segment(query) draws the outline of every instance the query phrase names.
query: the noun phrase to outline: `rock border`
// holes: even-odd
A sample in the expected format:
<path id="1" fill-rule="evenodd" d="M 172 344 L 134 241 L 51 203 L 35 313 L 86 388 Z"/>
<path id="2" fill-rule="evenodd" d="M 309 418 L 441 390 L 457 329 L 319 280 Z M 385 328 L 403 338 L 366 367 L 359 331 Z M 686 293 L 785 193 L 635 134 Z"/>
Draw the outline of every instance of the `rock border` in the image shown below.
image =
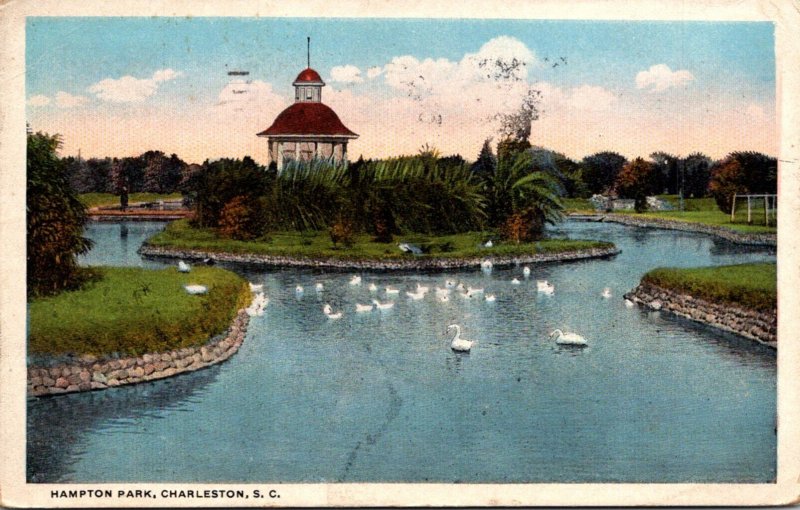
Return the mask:
<path id="1" fill-rule="evenodd" d="M 648 283 L 641 283 L 636 288 L 624 295 L 625 298 L 649 309 L 667 311 L 677 316 L 708 325 L 758 342 L 777 350 L 777 311 L 764 312 L 739 306 L 729 303 L 715 303 L 670 289 Z"/>
<path id="2" fill-rule="evenodd" d="M 716 236 L 737 244 L 764 246 L 777 246 L 777 235 L 765 233 L 740 233 L 724 227 L 715 226 L 670 219 L 646 218 L 623 214 L 598 214 L 574 214 L 569 217 L 586 221 L 609 222 L 644 228 L 655 228 L 707 234 Z"/>
<path id="3" fill-rule="evenodd" d="M 607 248 L 595 248 L 565 252 L 535 254 L 524 256 L 495 256 L 460 258 L 417 258 L 382 260 L 353 260 L 333 258 L 315 258 L 280 256 L 260 254 L 238 254 L 222 252 L 210 252 L 199 250 L 177 249 L 153 246 L 144 243 L 138 251 L 141 256 L 175 258 L 190 260 L 210 260 L 216 262 L 231 262 L 276 267 L 325 268 L 359 270 L 441 270 L 477 267 L 485 260 L 491 260 L 493 265 L 500 267 L 531 263 L 564 262 L 600 258 L 608 258 L 618 255 L 622 251 L 615 247 Z"/>
<path id="4" fill-rule="evenodd" d="M 226 360 L 236 353 L 243 342 L 249 321 L 249 316 L 243 308 L 237 312 L 229 328 L 222 338 L 216 338 L 199 347 L 190 347 L 159 353 L 148 353 L 138 357 L 130 357 L 100 360 L 93 356 L 83 356 L 76 362 L 70 364 L 62 363 L 52 367 L 29 366 L 27 370 L 27 392 L 29 396 L 36 397 L 106 389 L 119 386 L 152 381 L 202 369 Z"/>

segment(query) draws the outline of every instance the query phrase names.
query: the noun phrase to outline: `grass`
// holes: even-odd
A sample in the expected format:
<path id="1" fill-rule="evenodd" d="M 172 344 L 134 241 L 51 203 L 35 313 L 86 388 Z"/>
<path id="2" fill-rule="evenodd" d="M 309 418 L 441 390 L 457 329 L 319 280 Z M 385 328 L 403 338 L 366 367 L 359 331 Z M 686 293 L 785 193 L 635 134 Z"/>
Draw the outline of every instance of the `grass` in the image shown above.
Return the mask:
<path id="1" fill-rule="evenodd" d="M 771 311 L 777 307 L 777 276 L 775 263 L 751 263 L 735 265 L 697 268 L 660 268 L 650 271 L 641 279 L 644 282 L 675 290 L 700 298 L 716 302 L 732 303 L 762 311 Z"/>
<path id="2" fill-rule="evenodd" d="M 120 205 L 120 199 L 119 195 L 108 193 L 85 193 L 79 195 L 79 200 L 89 208 L 94 207 L 114 205 Z M 152 202 L 160 200 L 179 199 L 183 196 L 179 193 L 166 194 L 148 193 L 129 193 L 129 204 L 140 202 Z"/>
<path id="3" fill-rule="evenodd" d="M 415 234 L 395 237 L 395 242 L 388 244 L 373 242 L 370 235 L 357 235 L 353 246 L 346 248 L 342 246 L 334 247 L 327 231 L 291 232 L 272 232 L 267 239 L 255 241 L 239 241 L 222 238 L 212 229 L 192 228 L 185 219 L 170 223 L 165 230 L 148 239 L 148 243 L 155 246 L 216 252 L 257 254 L 311 258 L 336 258 L 348 260 L 376 260 L 409 259 L 415 256 L 402 253 L 396 245 L 400 242 L 408 242 L 418 245 L 428 252 L 416 258 L 438 257 L 449 258 L 463 258 L 496 255 L 523 255 L 569 251 L 593 248 L 613 248 L 612 242 L 552 239 L 518 245 L 497 242 L 497 237 L 483 231 L 441 236 L 430 236 Z M 494 247 L 485 249 L 481 244 L 490 238 L 494 238 Z"/>
<path id="4" fill-rule="evenodd" d="M 563 198 L 562 201 L 564 205 L 565 209 L 565 213 L 594 213 L 595 209 L 592 203 L 588 199 L 580 198 Z"/>
<path id="5" fill-rule="evenodd" d="M 111 353 L 139 354 L 169 350 L 203 344 L 211 337 L 226 330 L 238 309 L 246 305 L 249 298 L 249 290 L 244 280 L 232 272 L 198 265 L 188 273 L 179 273 L 176 268 L 157 270 L 103 267 L 93 268 L 100 276 L 80 290 L 67 292 L 52 297 L 36 299 L 29 304 L 29 325 L 28 346 L 30 354 L 63 354 L 67 353 L 105 355 Z M 206 285 L 210 289 L 206 295 L 188 295 L 182 286 L 189 283 Z"/>

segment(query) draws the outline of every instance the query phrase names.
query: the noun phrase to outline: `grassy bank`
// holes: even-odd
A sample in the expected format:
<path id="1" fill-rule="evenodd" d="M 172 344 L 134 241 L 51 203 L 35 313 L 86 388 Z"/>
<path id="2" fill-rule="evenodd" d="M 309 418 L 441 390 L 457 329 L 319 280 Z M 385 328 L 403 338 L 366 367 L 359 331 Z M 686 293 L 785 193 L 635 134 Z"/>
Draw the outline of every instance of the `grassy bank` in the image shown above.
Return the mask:
<path id="1" fill-rule="evenodd" d="M 99 278 L 77 291 L 65 292 L 53 297 L 33 300 L 29 306 L 30 325 L 28 339 L 28 346 L 30 354 L 61 354 L 68 353 L 101 355 L 116 352 L 130 354 L 170 350 L 205 343 L 211 336 L 225 331 L 238 309 L 247 304 L 249 293 L 246 282 L 234 273 L 219 268 L 193 267 L 191 273 L 179 273 L 176 268 L 158 269 L 96 267 Z M 183 289 L 183 284 L 200 284 L 208 286 L 209 292 L 204 295 L 190 295 Z"/>
<path id="2" fill-rule="evenodd" d="M 108 193 L 86 193 L 79 195 L 79 200 L 85 205 L 90 208 L 92 207 L 120 205 L 120 199 L 119 195 Z M 129 193 L 129 204 L 140 202 L 152 202 L 160 200 L 170 200 L 179 199 L 183 196 L 179 193 L 166 194 L 146 193 Z"/>
<path id="3" fill-rule="evenodd" d="M 495 255 L 522 255 L 571 251 L 584 249 L 614 247 L 611 242 L 553 239 L 517 245 L 497 242 L 497 237 L 483 232 L 474 232 L 442 236 L 409 235 L 397 237 L 393 243 L 374 243 L 369 235 L 357 235 L 351 247 L 334 246 L 328 233 L 324 231 L 294 232 L 283 232 L 271 233 L 268 238 L 255 241 L 239 241 L 222 238 L 212 229 L 191 228 L 185 219 L 172 223 L 163 231 L 150 238 L 147 242 L 153 246 L 241 254 L 259 254 L 277 256 L 316 258 L 336 258 L 348 260 L 375 260 L 406 259 L 414 256 L 400 252 L 397 245 L 400 241 L 418 245 L 427 252 L 417 258 L 435 257 L 452 258 L 480 257 Z M 481 243 L 493 237 L 495 245 L 491 248 L 484 248 Z"/>
<path id="4" fill-rule="evenodd" d="M 642 278 L 643 282 L 678 291 L 700 298 L 715 302 L 732 303 L 758 310 L 767 311 L 775 309 L 777 305 L 777 287 L 776 263 L 753 263 L 736 265 L 698 268 L 660 268 L 650 271 Z"/>

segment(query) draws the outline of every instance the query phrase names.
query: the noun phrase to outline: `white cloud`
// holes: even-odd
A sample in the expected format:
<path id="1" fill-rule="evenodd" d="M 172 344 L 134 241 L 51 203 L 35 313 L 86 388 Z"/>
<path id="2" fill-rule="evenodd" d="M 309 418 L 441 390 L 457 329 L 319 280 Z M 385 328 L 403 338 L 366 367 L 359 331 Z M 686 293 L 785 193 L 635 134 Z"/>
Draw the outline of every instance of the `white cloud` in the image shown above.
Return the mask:
<path id="1" fill-rule="evenodd" d="M 660 92 L 672 87 L 677 87 L 686 84 L 695 79 L 692 73 L 687 70 L 679 70 L 673 71 L 665 64 L 652 65 L 648 70 L 637 73 L 635 80 L 638 89 L 643 89 L 650 88 L 650 92 Z"/>
<path id="2" fill-rule="evenodd" d="M 609 110 L 616 97 L 609 91 L 599 86 L 585 85 L 573 89 L 570 93 L 568 101 L 572 107 L 581 110 L 587 110 L 602 111 Z"/>
<path id="3" fill-rule="evenodd" d="M 252 116 L 261 117 L 262 121 L 270 115 L 274 115 L 284 107 L 286 101 L 272 90 L 272 84 L 259 80 L 250 81 L 238 80 L 232 80 L 219 92 L 217 107 L 221 108 L 223 112 L 232 114 L 236 116 Z"/>
<path id="4" fill-rule="evenodd" d="M 367 75 L 368 79 L 373 79 L 382 74 L 384 71 L 383 67 L 377 66 L 372 66 L 374 67 L 370 67 L 367 71 Z"/>
<path id="5" fill-rule="evenodd" d="M 342 66 L 336 66 L 331 69 L 331 82 L 348 83 L 360 83 L 364 81 L 361 75 L 361 70 L 357 67 L 349 64 Z"/>
<path id="6" fill-rule="evenodd" d="M 55 101 L 56 105 L 60 108 L 71 108 L 75 107 L 80 106 L 88 102 L 88 98 L 84 96 L 73 95 L 66 92 L 60 91 L 55 95 Z"/>
<path id="7" fill-rule="evenodd" d="M 32 106 L 39 107 L 48 105 L 51 101 L 49 97 L 44 95 L 34 95 L 29 98 L 26 105 Z"/>
<path id="8" fill-rule="evenodd" d="M 171 69 L 162 69 L 155 72 L 150 78 L 140 79 L 129 75 L 116 79 L 108 78 L 100 81 L 90 86 L 87 90 L 93 93 L 99 98 L 106 101 L 121 103 L 132 102 L 141 102 L 155 94 L 160 83 L 174 79 L 182 74 Z"/>

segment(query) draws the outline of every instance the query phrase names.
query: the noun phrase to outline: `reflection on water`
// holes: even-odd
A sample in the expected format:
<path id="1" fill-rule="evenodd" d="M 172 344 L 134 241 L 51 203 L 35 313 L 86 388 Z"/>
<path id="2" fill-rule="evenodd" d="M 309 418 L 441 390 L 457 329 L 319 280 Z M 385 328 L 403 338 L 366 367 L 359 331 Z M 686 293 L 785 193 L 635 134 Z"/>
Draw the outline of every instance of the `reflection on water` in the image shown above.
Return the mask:
<path id="1" fill-rule="evenodd" d="M 159 383 L 29 402 L 28 479 L 32 481 L 317 482 L 767 482 L 776 474 L 775 409 L 775 352 L 749 341 L 667 315 L 626 308 L 621 298 L 647 270 L 660 266 L 696 266 L 774 260 L 774 250 L 732 248 L 707 236 L 594 223 L 566 222 L 553 235 L 610 240 L 623 250 L 614 259 L 534 266 L 527 281 L 518 267 L 483 273 L 478 268 L 448 272 L 364 272 L 362 286 L 348 285 L 352 272 L 312 270 L 264 270 L 253 266 L 225 265 L 264 287 L 271 300 L 264 316 L 253 319 L 239 354 L 212 370 Z M 143 262 L 134 252 L 145 235 L 160 226 L 130 223 L 126 239 L 119 225 L 100 225 L 91 232 L 98 242 L 86 262 L 158 266 L 158 261 Z M 452 295 L 447 303 L 438 301 L 433 290 L 450 278 L 497 295 L 495 303 Z M 476 340 L 470 355 L 452 353 L 445 327 L 459 323 L 465 338 Z M 578 332 L 590 342 L 583 350 L 557 345 L 548 336 L 554 328 Z M 354 306 L 374 300 L 395 302 L 393 309 L 357 314 Z M 432 287 L 426 299 L 414 302 L 403 293 L 419 284 Z M 369 283 L 402 289 L 396 298 L 368 291 Z M 536 279 L 546 279 L 556 285 L 554 296 L 536 293 Z M 329 321 L 321 311 L 325 302 L 346 314 L 340 321 Z M 51 416 L 65 417 L 54 432 Z M 610 287 L 613 298 L 601 298 L 604 287 Z M 306 287 L 302 297 L 294 293 L 297 284 Z M 325 284 L 323 293 L 313 290 L 316 282 Z"/>

